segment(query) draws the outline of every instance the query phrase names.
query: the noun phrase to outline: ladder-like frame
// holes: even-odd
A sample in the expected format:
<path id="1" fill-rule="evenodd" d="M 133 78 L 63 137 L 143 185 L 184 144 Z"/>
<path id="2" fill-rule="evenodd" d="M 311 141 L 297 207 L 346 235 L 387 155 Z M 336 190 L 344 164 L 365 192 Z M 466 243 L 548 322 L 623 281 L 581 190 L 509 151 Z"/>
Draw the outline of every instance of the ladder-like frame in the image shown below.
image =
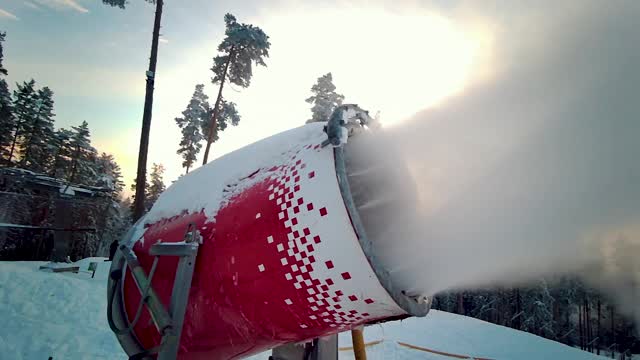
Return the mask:
<path id="1" fill-rule="evenodd" d="M 201 238 L 194 225 L 190 224 L 185 235 L 185 241 L 177 243 L 158 243 L 151 246 L 149 254 L 155 257 L 149 275 L 141 266 L 126 237 L 120 246 L 112 264 L 109 282 L 109 296 L 108 316 L 109 324 L 131 360 L 151 358 L 151 354 L 157 354 L 157 360 L 175 360 L 178 354 L 181 334 L 183 326 L 195 264 Z M 174 257 L 179 257 L 168 309 L 164 305 L 151 285 L 157 263 L 161 257 Z M 143 307 L 147 308 L 153 322 L 162 337 L 159 345 L 151 349 L 144 349 L 135 336 L 133 330 L 138 320 Z M 128 268 L 141 294 L 141 300 L 133 320 L 129 320 L 125 311 L 124 306 L 122 287 L 122 278 L 124 271 Z"/>

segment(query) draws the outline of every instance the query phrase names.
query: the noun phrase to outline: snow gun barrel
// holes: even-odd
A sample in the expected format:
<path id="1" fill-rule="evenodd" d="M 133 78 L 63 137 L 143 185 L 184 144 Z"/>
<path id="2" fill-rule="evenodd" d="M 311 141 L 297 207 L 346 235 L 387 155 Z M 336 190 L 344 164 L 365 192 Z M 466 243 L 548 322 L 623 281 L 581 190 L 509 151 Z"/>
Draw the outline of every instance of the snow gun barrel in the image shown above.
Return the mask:
<path id="1" fill-rule="evenodd" d="M 323 131 L 323 123 L 313 123 L 265 139 L 222 157 L 177 180 L 158 200 L 150 212 L 133 227 L 121 242 L 121 249 L 114 258 L 109 285 L 109 320 L 125 351 L 131 356 L 145 357 L 157 353 L 158 359 L 219 359 L 240 358 L 292 342 L 300 342 L 344 331 L 362 325 L 410 316 L 425 316 L 430 308 L 430 299 L 405 296 L 382 266 L 368 236 L 384 228 L 385 220 L 379 209 L 408 199 L 373 199 L 384 186 L 408 186 L 409 177 L 390 177 L 376 163 L 375 154 L 362 154 L 350 145 L 359 138 L 367 137 L 364 120 L 371 119 L 356 106 L 346 105 L 339 108 Z M 149 306 L 158 302 L 164 305 L 170 318 L 167 325 L 154 321 L 162 311 Z M 347 136 L 362 133 L 352 137 L 346 145 Z"/>

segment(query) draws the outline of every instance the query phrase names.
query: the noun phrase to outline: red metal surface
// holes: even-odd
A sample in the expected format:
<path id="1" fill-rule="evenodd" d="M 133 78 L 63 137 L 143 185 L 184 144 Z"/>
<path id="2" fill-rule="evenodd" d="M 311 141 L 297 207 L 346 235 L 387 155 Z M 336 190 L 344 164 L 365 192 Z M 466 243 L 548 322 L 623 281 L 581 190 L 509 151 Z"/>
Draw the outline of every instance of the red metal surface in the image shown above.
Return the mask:
<path id="1" fill-rule="evenodd" d="M 149 272 L 153 258 L 148 255 L 149 246 L 157 242 L 181 242 L 189 223 L 195 223 L 204 240 L 198 254 L 181 341 L 179 359 L 229 359 L 253 354 L 286 343 L 305 340 L 329 334 L 353 325 L 371 321 L 380 316 L 360 310 L 375 302 L 364 294 L 354 294 L 344 285 L 354 280 L 349 270 L 334 265 L 331 259 L 316 260 L 314 254 L 325 239 L 315 232 L 312 225 L 331 215 L 331 208 L 322 203 L 307 202 L 300 194 L 301 186 L 313 186 L 317 169 L 312 169 L 299 157 L 300 151 L 322 151 L 317 147 L 307 146 L 292 154 L 287 164 L 253 173 L 251 177 L 258 175 L 262 180 L 232 195 L 215 216 L 215 222 L 208 222 L 203 212 L 181 215 L 155 223 L 146 229 L 143 242 L 139 242 L 133 247 L 143 267 Z M 161 258 L 152 283 L 164 303 L 168 305 L 177 259 Z M 158 344 L 160 337 L 146 311 L 135 328 L 136 335 L 146 349 Z M 124 285 L 125 307 L 130 320 L 135 312 L 140 296 L 131 277 L 127 275 Z"/>

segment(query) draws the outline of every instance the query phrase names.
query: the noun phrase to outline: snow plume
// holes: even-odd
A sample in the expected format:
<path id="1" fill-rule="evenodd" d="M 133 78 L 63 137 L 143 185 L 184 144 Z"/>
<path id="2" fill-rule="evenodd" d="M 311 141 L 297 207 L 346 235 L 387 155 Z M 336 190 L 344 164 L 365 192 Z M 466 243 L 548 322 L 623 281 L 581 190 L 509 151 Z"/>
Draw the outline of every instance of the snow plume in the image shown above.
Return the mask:
<path id="1" fill-rule="evenodd" d="M 408 186 L 391 188 L 399 198 L 415 197 L 420 201 L 418 214 L 395 209 L 387 214 L 391 223 L 384 233 L 371 236 L 391 273 L 409 293 L 432 294 L 448 289 L 522 283 L 543 275 L 560 274 L 577 274 L 617 295 L 618 301 L 639 319 L 640 278 L 640 107 L 638 98 L 640 49 L 637 45 L 637 20 L 640 16 L 640 3 L 632 1 L 609 3 L 596 2 L 531 3 L 532 8 L 512 9 L 512 3 L 482 8 L 502 10 L 494 19 L 498 30 L 492 75 L 455 97 L 369 139 L 354 142 L 352 146 L 392 148 L 406 164 L 416 186 L 416 194 L 407 194 Z"/>

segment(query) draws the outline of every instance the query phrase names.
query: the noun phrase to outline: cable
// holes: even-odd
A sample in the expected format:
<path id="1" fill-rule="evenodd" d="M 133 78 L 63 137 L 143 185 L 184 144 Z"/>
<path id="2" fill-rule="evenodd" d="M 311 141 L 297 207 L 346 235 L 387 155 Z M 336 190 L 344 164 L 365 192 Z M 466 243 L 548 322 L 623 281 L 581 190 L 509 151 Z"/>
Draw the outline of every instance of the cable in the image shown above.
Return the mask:
<path id="1" fill-rule="evenodd" d="M 116 289 L 122 277 L 122 270 L 116 270 L 112 272 L 110 276 L 114 281 L 114 286 L 108 300 L 108 309 L 107 313 L 108 317 L 108 322 L 111 329 L 116 335 L 124 335 L 131 332 L 137 323 L 139 319 L 151 286 L 151 282 L 156 270 L 158 261 L 158 257 L 155 256 L 149 276 L 147 285 L 142 293 L 142 295 L 133 320 L 125 329 L 119 329 L 113 320 L 113 301 L 115 297 Z"/>

